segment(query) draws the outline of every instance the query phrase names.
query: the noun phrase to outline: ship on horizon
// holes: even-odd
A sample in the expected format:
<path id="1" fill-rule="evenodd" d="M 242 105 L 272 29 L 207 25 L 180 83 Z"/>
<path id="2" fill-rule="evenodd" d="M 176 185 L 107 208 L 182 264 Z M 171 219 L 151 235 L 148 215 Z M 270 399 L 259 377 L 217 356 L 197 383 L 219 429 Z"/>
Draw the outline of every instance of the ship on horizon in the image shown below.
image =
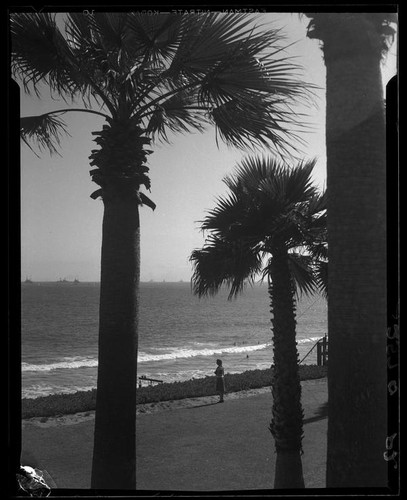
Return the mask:
<path id="1" fill-rule="evenodd" d="M 76 276 L 74 280 L 70 279 L 65 278 L 67 277 L 62 278 L 60 277 L 57 281 L 57 283 L 64 284 L 69 284 L 67 283 L 74 284 L 79 284 L 80 282 L 78 278 Z"/>

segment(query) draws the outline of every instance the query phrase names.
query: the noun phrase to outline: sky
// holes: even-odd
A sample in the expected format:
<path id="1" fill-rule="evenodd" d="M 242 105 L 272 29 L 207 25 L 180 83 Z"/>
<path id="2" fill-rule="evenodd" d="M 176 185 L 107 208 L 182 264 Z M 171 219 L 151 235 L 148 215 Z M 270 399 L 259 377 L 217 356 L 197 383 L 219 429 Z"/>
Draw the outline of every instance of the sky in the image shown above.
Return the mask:
<path id="1" fill-rule="evenodd" d="M 103 118 L 83 113 L 69 113 L 64 115 L 70 136 L 62 138 L 59 156 L 43 151 L 38 159 L 26 145 L 21 145 L 21 279 L 28 277 L 35 281 L 55 281 L 61 278 L 84 281 L 99 281 L 103 201 L 90 199 L 90 194 L 99 187 L 90 180 L 88 155 L 97 146 L 92 141 L 91 131 L 100 130 L 104 122 Z M 235 167 L 248 152 L 216 144 L 214 127 L 204 133 L 170 136 L 172 144 L 156 143 L 153 148 L 154 152 L 148 159 L 152 187 L 149 195 L 158 207 L 154 212 L 148 207 L 141 207 L 141 281 L 190 281 L 192 269 L 189 259 L 192 250 L 202 247 L 204 240 L 199 223 L 216 203 L 216 199 L 228 191 L 222 180 L 225 175 L 232 173 Z M 282 29 L 287 38 L 287 43 L 296 42 L 286 53 L 298 57 L 296 62 L 302 65 L 304 81 L 319 86 L 314 103 L 311 107 L 298 106 L 295 111 L 299 113 L 306 112 L 310 129 L 300 135 L 306 145 L 301 146 L 303 159 L 318 158 L 313 174 L 314 182 L 323 190 L 326 176 L 325 131 L 325 68 L 319 42 L 306 37 L 307 19 L 291 13 L 263 14 L 263 19 Z M 44 113 L 67 105 L 50 100 L 45 96 L 38 100 L 34 94 L 27 96 L 21 90 L 21 115 L 25 116 Z M 397 65 L 396 48 L 394 43 L 383 69 L 384 85 L 395 74 Z"/>

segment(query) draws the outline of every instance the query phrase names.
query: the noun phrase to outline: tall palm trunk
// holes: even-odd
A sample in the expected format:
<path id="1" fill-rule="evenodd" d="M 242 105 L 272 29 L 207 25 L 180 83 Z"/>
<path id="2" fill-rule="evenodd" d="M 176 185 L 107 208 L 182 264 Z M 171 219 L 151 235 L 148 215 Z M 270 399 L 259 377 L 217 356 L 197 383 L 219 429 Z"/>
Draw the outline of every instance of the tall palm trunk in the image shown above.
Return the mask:
<path id="1" fill-rule="evenodd" d="M 99 356 L 93 462 L 91 487 L 97 489 L 135 489 L 135 442 L 136 390 L 137 337 L 138 325 L 140 264 L 140 229 L 138 200 L 117 197 L 112 199 L 104 200 L 104 210 L 101 265 Z"/>
<path id="2" fill-rule="evenodd" d="M 370 43 L 375 38 L 356 15 L 353 25 L 345 25 L 335 39 L 324 39 L 324 52 L 327 71 L 327 111 L 326 118 L 329 270 L 328 324 L 329 338 L 329 356 L 328 379 L 329 401 L 327 475 L 327 487 L 371 487 L 387 485 L 387 465 L 383 458 L 386 438 L 386 217 L 386 134 L 380 66 L 380 51 Z"/>
<path id="3" fill-rule="evenodd" d="M 270 275 L 271 279 L 268 289 L 273 317 L 272 322 L 273 328 L 274 364 L 272 386 L 273 403 L 270 430 L 274 438 L 277 456 L 276 463 L 274 488 L 305 488 L 304 483 L 301 456 L 302 451 L 303 419 L 303 411 L 301 403 L 301 389 L 298 366 L 298 356 L 296 344 L 296 327 L 294 289 L 290 277 L 287 251 L 284 249 L 273 253 Z"/>

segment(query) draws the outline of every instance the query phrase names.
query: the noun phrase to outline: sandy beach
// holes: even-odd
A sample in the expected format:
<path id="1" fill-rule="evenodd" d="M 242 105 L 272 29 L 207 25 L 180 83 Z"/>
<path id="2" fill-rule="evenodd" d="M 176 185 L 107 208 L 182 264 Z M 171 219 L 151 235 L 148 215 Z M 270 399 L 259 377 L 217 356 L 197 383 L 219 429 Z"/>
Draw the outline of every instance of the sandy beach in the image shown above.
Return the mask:
<path id="1" fill-rule="evenodd" d="M 147 404 L 137 406 L 136 436 L 137 458 L 136 466 L 137 490 L 150 491 L 222 491 L 265 490 L 273 488 L 275 455 L 272 438 L 268 428 L 271 412 L 271 394 L 270 387 L 227 394 L 224 404 L 219 404 L 216 396 L 178 400 Z M 30 465 L 46 472 L 53 487 L 68 489 L 89 489 L 93 440 L 94 412 L 80 413 L 49 418 L 35 418 L 24 420 L 22 426 L 22 465 Z M 323 379 L 302 381 L 302 398 L 305 415 L 304 423 L 303 458 L 304 477 L 307 488 L 324 488 L 325 479 L 326 437 L 327 422 L 325 408 L 327 400 L 327 380 Z"/>

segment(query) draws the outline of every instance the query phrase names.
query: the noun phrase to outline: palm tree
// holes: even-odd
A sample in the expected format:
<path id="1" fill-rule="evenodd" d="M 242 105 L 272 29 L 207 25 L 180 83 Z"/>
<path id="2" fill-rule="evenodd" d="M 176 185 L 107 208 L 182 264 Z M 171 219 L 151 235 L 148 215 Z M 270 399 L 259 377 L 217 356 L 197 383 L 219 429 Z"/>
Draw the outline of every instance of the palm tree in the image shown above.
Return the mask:
<path id="1" fill-rule="evenodd" d="M 155 137 L 168 140 L 167 132 L 184 132 L 203 129 L 207 124 L 214 124 L 219 135 L 227 144 L 239 147 L 265 145 L 274 149 L 285 150 L 287 126 L 295 121 L 290 106 L 297 98 L 309 95 L 303 82 L 296 78 L 296 66 L 282 54 L 280 30 L 259 29 L 248 16 L 211 13 L 185 16 L 167 14 L 149 15 L 134 13 L 72 13 L 60 19 L 49 13 L 11 15 L 12 50 L 12 74 L 21 80 L 25 91 L 33 89 L 38 95 L 43 84 L 55 95 L 63 98 L 71 107 L 50 111 L 42 115 L 21 118 L 21 135 L 24 141 L 36 140 L 39 147 L 55 151 L 66 128 L 62 118 L 67 112 L 95 113 L 106 121 L 101 131 L 93 132 L 97 146 L 90 154 L 91 178 L 100 188 L 90 196 L 102 198 L 104 206 L 102 245 L 99 333 L 99 355 L 92 488 L 135 488 L 135 407 L 139 304 L 140 248 L 139 207 L 144 204 L 154 209 L 155 205 L 142 189 L 150 190 L 149 168 L 145 164 L 152 150 L 147 148 Z M 74 107 L 79 98 L 82 106 Z"/>
<path id="2" fill-rule="evenodd" d="M 296 292 L 312 293 L 317 290 L 324 290 L 324 279 L 326 274 L 325 215 L 325 199 L 312 184 L 311 175 L 315 161 L 303 162 L 290 170 L 272 158 L 249 157 L 241 163 L 234 176 L 228 177 L 224 180 L 230 191 L 229 197 L 220 198 L 217 205 L 202 222 L 202 229 L 212 232 L 202 249 L 193 251 L 191 258 L 194 267 L 193 282 L 194 293 L 200 296 L 216 293 L 224 283 L 230 287 L 229 299 L 242 291 L 246 281 L 253 281 L 261 271 L 268 281 L 268 291 L 271 305 L 274 352 L 274 363 L 272 387 L 273 403 L 270 431 L 274 437 L 277 455 L 274 488 L 304 488 L 301 459 L 303 427 L 303 414 L 296 342 L 296 325 L 295 314 Z"/>
<path id="3" fill-rule="evenodd" d="M 386 131 L 381 69 L 381 60 L 388 47 L 388 37 L 395 33 L 389 24 L 397 20 L 394 14 L 376 13 L 312 14 L 308 32 L 309 37 L 321 40 L 326 68 L 326 124 L 328 216 L 329 272 L 328 324 L 329 338 L 329 355 L 328 378 L 329 400 L 327 472 L 327 487 L 364 487 L 387 486 L 387 464 L 383 459 L 383 444 L 386 440 L 387 427 L 386 284 Z"/>

